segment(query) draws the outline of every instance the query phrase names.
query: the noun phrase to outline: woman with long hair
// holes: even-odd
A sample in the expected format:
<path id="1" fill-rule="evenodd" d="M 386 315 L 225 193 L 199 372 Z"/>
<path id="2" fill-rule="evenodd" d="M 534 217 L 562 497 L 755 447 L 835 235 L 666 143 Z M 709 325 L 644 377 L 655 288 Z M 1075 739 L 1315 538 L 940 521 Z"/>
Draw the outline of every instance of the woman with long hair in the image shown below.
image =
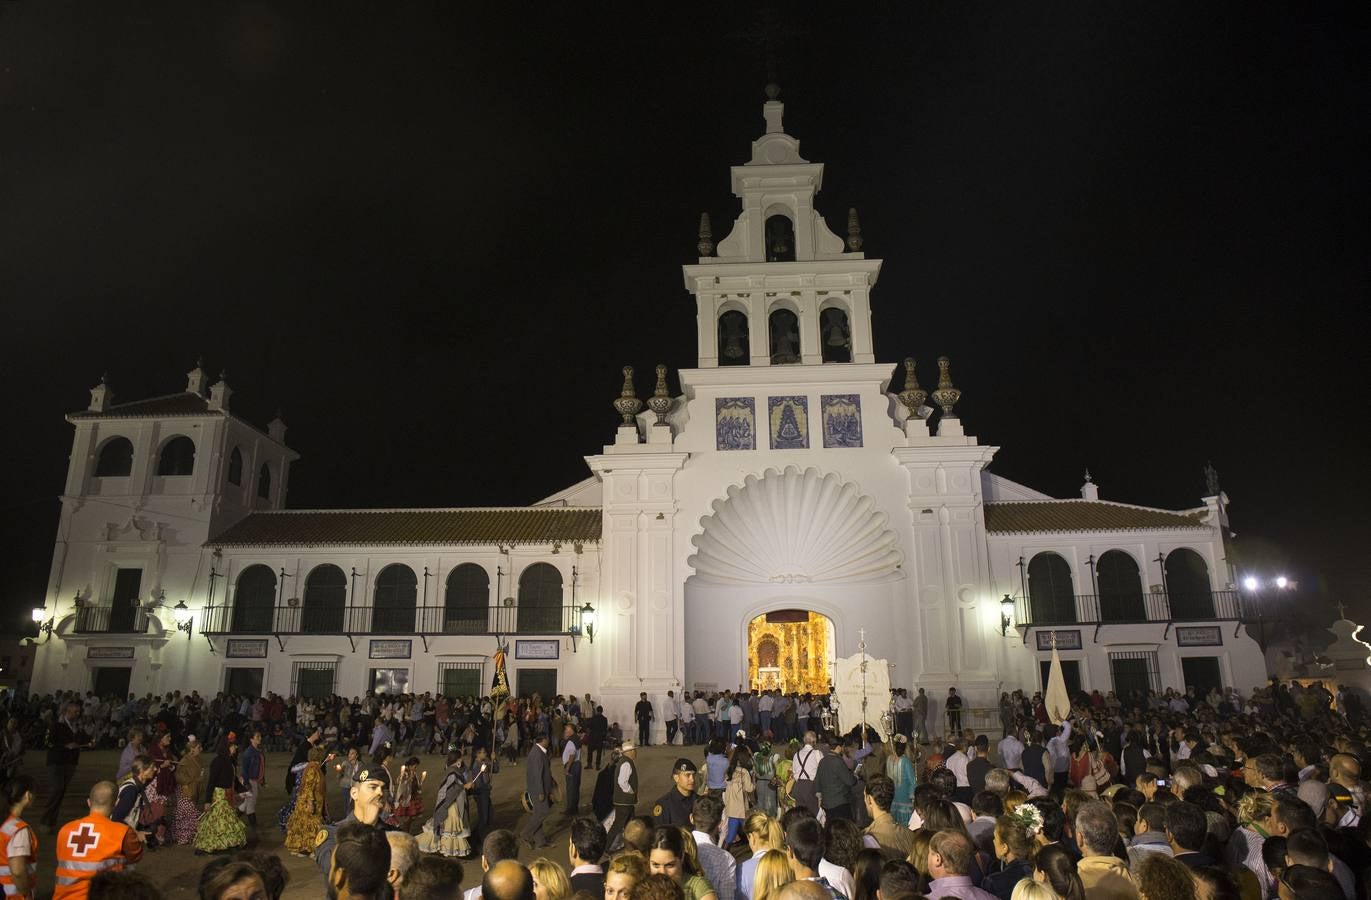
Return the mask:
<path id="1" fill-rule="evenodd" d="M 534 892 L 536 900 L 568 900 L 572 894 L 569 880 L 562 867 L 553 861 L 541 856 L 529 863 L 529 868 L 534 884 Z"/>
<path id="2" fill-rule="evenodd" d="M 327 753 L 320 746 L 309 749 L 306 765 L 297 782 L 294 807 L 288 819 L 284 847 L 293 855 L 309 858 L 317 844 L 316 838 L 326 819 L 326 781 L 323 768 Z"/>
<path id="3" fill-rule="evenodd" d="M 752 775 L 752 756 L 745 747 L 736 747 L 726 773 L 726 786 L 723 797 L 724 813 L 726 820 L 726 833 L 721 847 L 728 849 L 737 837 L 746 816 L 752 800 L 755 796 L 756 785 Z"/>
<path id="4" fill-rule="evenodd" d="M 758 751 L 753 758 L 753 773 L 756 791 L 756 806 L 770 816 L 778 815 L 778 807 L 777 791 L 780 785 L 777 779 L 776 768 L 780 758 L 769 742 L 763 741 L 759 746 Z"/>
<path id="5" fill-rule="evenodd" d="M 752 855 L 737 864 L 737 880 L 738 892 L 744 900 L 751 900 L 750 892 L 756 868 L 761 857 L 769 850 L 785 851 L 784 834 L 777 820 L 767 815 L 759 809 L 755 809 L 747 815 L 742 828 L 742 835 L 747 842 Z"/>
<path id="6" fill-rule="evenodd" d="M 236 813 L 236 798 L 240 785 L 236 777 L 238 749 L 235 732 L 228 732 L 219 752 L 210 766 L 207 787 L 209 797 L 205 812 L 200 821 L 193 844 L 197 855 L 222 851 L 244 846 L 248 843 L 246 826 Z"/>
<path id="7" fill-rule="evenodd" d="M 865 847 L 858 854 L 852 868 L 853 890 L 850 900 L 876 900 L 883 866 L 886 860 L 885 855 L 878 849 Z"/>
<path id="8" fill-rule="evenodd" d="M 419 759 L 411 755 L 401 767 L 395 790 L 394 809 L 388 821 L 402 830 L 408 832 L 412 823 L 422 815 L 423 809 L 422 789 L 427 776 L 427 771 L 419 769 Z"/>
<path id="9" fill-rule="evenodd" d="M 1033 862 L 1038 846 L 1030 833 L 1033 825 L 1024 821 L 1026 817 L 1003 815 L 996 819 L 993 835 L 994 851 L 1002 866 L 1000 871 L 984 876 L 980 887 L 1003 900 L 1010 900 L 1018 883 L 1024 879 L 1032 879 L 1034 867 Z"/>
<path id="10" fill-rule="evenodd" d="M 172 834 L 172 841 L 177 844 L 188 844 L 193 841 L 199 824 L 200 810 L 198 799 L 202 796 L 205 779 L 205 766 L 201 743 L 193 734 L 187 737 L 186 748 L 175 771 L 176 790 Z"/>
<path id="11" fill-rule="evenodd" d="M 167 825 L 168 815 L 175 807 L 175 769 L 177 765 L 172 749 L 172 734 L 168 731 L 162 731 L 148 750 L 148 755 L 154 765 L 156 774 L 144 789 L 144 800 L 139 817 L 139 830 L 151 832 L 154 847 L 167 842 L 168 829 Z"/>
<path id="12" fill-rule="evenodd" d="M 757 866 L 752 885 L 752 900 L 773 900 L 776 893 L 785 885 L 794 880 L 794 875 L 785 853 L 779 850 L 768 850 L 761 857 Z"/>
<path id="13" fill-rule="evenodd" d="M 0 863 L 8 867 L 10 884 L 5 885 L 7 895 L 11 886 L 16 890 L 12 896 L 19 898 L 33 898 L 36 893 L 36 859 L 38 852 L 38 843 L 31 827 L 23 820 L 22 815 L 33 799 L 33 779 L 26 775 L 16 775 L 4 784 L 3 797 L 7 814 L 0 831 L 0 838 L 6 845 L 3 859 Z"/>
<path id="14" fill-rule="evenodd" d="M 912 796 L 917 784 L 917 748 L 903 735 L 895 735 L 895 746 L 898 752 L 890 756 L 885 771 L 894 783 L 895 789 L 890 811 L 892 817 L 897 824 L 907 825 L 913 812 Z"/>
<path id="15" fill-rule="evenodd" d="M 906 859 L 915 869 L 919 877 L 918 889 L 921 895 L 928 892 L 932 879 L 928 865 L 929 846 L 935 833 L 931 828 L 921 828 L 914 831 L 910 850 Z"/>
<path id="16" fill-rule="evenodd" d="M 658 826 L 653 832 L 649 847 L 649 873 L 655 875 L 662 874 L 670 877 L 680 885 L 687 900 L 717 900 L 717 894 L 701 873 L 696 855 L 695 841 L 688 831 L 676 826 Z"/>
<path id="17" fill-rule="evenodd" d="M 1035 862 L 1034 879 L 1040 883 L 1049 886 L 1063 900 L 1086 900 L 1085 890 L 1076 869 L 1075 863 L 1067 852 L 1060 845 L 1050 844 L 1039 849 Z"/>

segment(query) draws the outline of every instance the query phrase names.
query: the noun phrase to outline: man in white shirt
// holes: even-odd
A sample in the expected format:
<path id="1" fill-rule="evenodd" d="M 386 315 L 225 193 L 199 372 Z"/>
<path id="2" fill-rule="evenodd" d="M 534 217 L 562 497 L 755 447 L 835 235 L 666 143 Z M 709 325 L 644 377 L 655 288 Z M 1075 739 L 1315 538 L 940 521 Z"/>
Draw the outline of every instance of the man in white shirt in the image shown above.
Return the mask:
<path id="1" fill-rule="evenodd" d="M 944 762 L 944 766 L 956 776 L 956 789 L 953 794 L 952 799 L 956 802 L 966 804 L 971 800 L 971 790 L 967 772 L 967 768 L 970 761 L 965 751 L 965 740 L 959 736 L 953 740 L 954 752 L 948 756 Z"/>
<path id="2" fill-rule="evenodd" d="M 700 743 L 706 743 L 708 738 L 710 714 L 712 710 L 702 691 L 697 693 L 692 705 L 695 716 L 696 726 L 695 742 Z"/>
<path id="3" fill-rule="evenodd" d="M 680 712 L 680 726 L 683 744 L 690 744 L 694 742 L 695 736 L 695 712 L 692 704 L 689 700 L 688 695 L 684 695 L 679 704 Z"/>
<path id="4" fill-rule="evenodd" d="M 804 735 L 804 743 L 793 759 L 792 774 L 794 781 L 792 796 L 798 805 L 803 805 L 816 815 L 819 810 L 817 791 L 814 780 L 823 752 L 816 746 L 817 737 L 813 731 L 807 731 Z"/>
<path id="5" fill-rule="evenodd" d="M 1066 786 L 1071 757 L 1069 749 L 1069 740 L 1072 730 L 1071 722 L 1069 718 L 1061 724 L 1057 734 L 1048 741 L 1047 750 L 1053 764 L 1053 784 L 1064 790 Z"/>
<path id="6" fill-rule="evenodd" d="M 998 743 L 997 750 L 1003 767 L 1010 770 L 1019 770 L 1022 765 L 1022 759 L 1024 751 L 1024 745 L 1015 732 L 1011 732 Z"/>
<path id="7" fill-rule="evenodd" d="M 690 818 L 693 836 L 696 842 L 702 873 L 717 895 L 719 900 L 733 900 L 736 889 L 736 861 L 732 854 L 717 845 L 717 841 L 723 819 L 723 809 L 721 801 L 713 797 L 706 795 L 695 798 Z"/>
<path id="8" fill-rule="evenodd" d="M 767 690 L 762 693 L 758 700 L 758 708 L 760 732 L 760 739 L 771 740 L 772 728 L 771 724 L 774 701 L 771 691 Z"/>
<path id="9" fill-rule="evenodd" d="M 666 699 L 663 705 L 663 717 L 666 727 L 666 743 L 669 745 L 673 744 L 679 723 L 680 713 L 680 706 L 672 690 L 668 690 Z"/>

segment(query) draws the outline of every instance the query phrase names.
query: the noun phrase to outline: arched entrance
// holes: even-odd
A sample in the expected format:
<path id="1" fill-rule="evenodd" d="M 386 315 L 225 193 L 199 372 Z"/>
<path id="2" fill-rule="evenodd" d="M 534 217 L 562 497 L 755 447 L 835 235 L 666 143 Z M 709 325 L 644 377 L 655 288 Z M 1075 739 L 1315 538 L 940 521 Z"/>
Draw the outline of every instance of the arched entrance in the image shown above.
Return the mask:
<path id="1" fill-rule="evenodd" d="M 820 613 L 798 609 L 769 611 L 752 619 L 748 626 L 748 690 L 779 690 L 785 693 L 827 694 L 834 660 L 835 638 L 833 621 Z"/>

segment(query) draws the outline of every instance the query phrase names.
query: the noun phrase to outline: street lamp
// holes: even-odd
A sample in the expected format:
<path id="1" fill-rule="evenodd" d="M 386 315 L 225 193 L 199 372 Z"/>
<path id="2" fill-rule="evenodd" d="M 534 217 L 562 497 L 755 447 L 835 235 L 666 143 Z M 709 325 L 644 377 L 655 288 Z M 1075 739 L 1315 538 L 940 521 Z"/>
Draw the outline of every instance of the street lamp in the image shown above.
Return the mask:
<path id="1" fill-rule="evenodd" d="M 592 645 L 594 636 L 596 611 L 589 601 L 581 608 L 581 618 L 582 626 L 587 637 Z"/>
<path id="2" fill-rule="evenodd" d="M 1258 590 L 1260 583 L 1258 579 L 1254 576 L 1249 575 L 1244 578 L 1243 585 L 1246 590 L 1250 592 L 1254 592 Z"/>
<path id="3" fill-rule="evenodd" d="M 1287 577 L 1282 575 L 1276 577 L 1275 582 L 1276 587 L 1283 590 L 1287 588 L 1289 584 Z"/>
<path id="4" fill-rule="evenodd" d="M 1015 603 L 1007 593 L 1000 602 L 1000 610 L 1001 628 L 1002 636 L 1007 635 L 1007 630 L 1014 622 Z"/>
<path id="5" fill-rule="evenodd" d="M 49 618 L 44 604 L 33 608 L 31 612 L 32 620 L 37 627 L 36 635 L 47 635 L 42 641 L 33 640 L 33 644 L 40 644 L 50 640 L 53 633 L 55 621 L 55 614 Z"/>
<path id="6" fill-rule="evenodd" d="M 182 599 L 172 608 L 172 612 L 176 625 L 177 630 L 186 632 L 188 640 L 192 638 L 193 620 L 193 614 Z"/>

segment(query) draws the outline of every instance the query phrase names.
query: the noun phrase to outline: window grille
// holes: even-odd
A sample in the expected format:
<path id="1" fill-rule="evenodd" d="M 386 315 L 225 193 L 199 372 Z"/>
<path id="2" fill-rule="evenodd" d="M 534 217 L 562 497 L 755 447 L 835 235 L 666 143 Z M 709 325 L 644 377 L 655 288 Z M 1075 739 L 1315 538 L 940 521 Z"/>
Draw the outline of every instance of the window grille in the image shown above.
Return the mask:
<path id="1" fill-rule="evenodd" d="M 469 696 L 480 697 L 484 692 L 484 662 L 443 662 L 439 664 L 437 687 L 437 694 L 452 698 Z"/>
<path id="2" fill-rule="evenodd" d="M 1160 691 L 1160 683 L 1158 654 L 1154 651 L 1109 652 L 1111 675 L 1115 692 L 1121 699 L 1128 696 L 1143 695 L 1149 690 Z"/>
<path id="3" fill-rule="evenodd" d="M 331 662 L 296 662 L 293 664 L 291 693 L 298 698 L 323 699 L 335 693 L 336 664 Z"/>

